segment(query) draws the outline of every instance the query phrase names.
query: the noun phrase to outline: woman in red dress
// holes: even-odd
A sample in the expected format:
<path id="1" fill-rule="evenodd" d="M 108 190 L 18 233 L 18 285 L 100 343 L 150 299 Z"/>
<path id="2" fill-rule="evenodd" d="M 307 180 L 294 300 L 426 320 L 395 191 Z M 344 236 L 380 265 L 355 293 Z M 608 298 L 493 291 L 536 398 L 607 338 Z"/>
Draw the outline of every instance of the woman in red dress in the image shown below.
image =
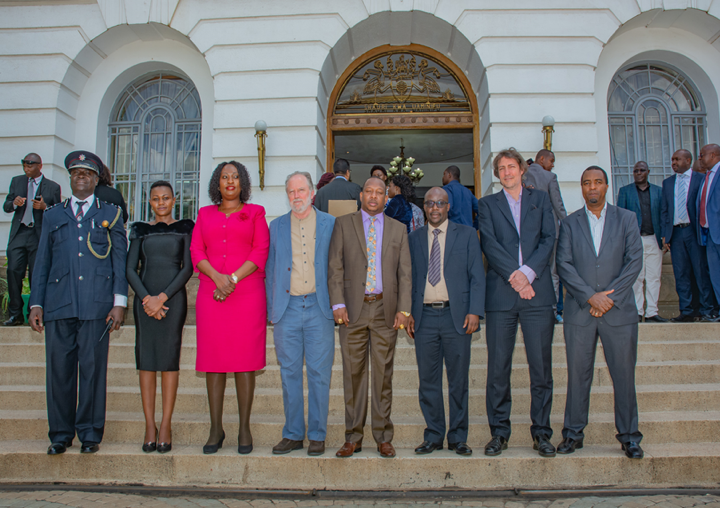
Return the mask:
<path id="1" fill-rule="evenodd" d="M 269 232 L 263 207 L 249 203 L 251 184 L 247 169 L 241 164 L 233 161 L 220 164 L 215 170 L 209 184 L 209 195 L 214 204 L 200 209 L 194 230 L 190 249 L 195 270 L 200 272 L 200 284 L 196 301 L 197 343 L 196 371 L 205 372 L 209 401 L 211 425 L 209 438 L 203 449 L 203 453 L 215 453 L 222 445 L 225 435 L 222 424 L 223 405 L 227 372 L 234 372 L 239 411 L 238 453 L 248 454 L 253 450 L 250 428 L 250 417 L 255 385 L 255 371 L 265 368 L 267 316 L 264 269 L 269 249 Z M 242 320 L 239 327 L 236 320 L 240 315 Z"/>

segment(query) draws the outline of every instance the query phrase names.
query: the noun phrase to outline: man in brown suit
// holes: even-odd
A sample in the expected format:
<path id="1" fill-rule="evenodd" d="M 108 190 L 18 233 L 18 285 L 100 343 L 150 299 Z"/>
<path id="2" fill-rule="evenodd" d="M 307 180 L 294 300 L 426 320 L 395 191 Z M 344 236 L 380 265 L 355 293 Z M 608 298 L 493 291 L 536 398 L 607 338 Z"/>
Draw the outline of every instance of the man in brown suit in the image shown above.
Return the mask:
<path id="1" fill-rule="evenodd" d="M 336 218 L 329 251 L 328 286 L 335 322 L 340 324 L 340 341 L 342 357 L 346 424 L 345 443 L 335 455 L 347 458 L 362 450 L 363 428 L 366 420 L 368 400 L 368 346 L 372 365 L 372 405 L 371 410 L 372 432 L 382 458 L 395 457 L 395 450 L 391 443 L 393 436 L 393 425 L 390 419 L 392 396 L 392 382 L 394 353 L 398 330 L 408 327 L 411 305 L 411 266 L 406 225 L 383 214 L 386 197 L 385 182 L 374 177 L 367 180 L 360 195 L 361 211 Z"/>

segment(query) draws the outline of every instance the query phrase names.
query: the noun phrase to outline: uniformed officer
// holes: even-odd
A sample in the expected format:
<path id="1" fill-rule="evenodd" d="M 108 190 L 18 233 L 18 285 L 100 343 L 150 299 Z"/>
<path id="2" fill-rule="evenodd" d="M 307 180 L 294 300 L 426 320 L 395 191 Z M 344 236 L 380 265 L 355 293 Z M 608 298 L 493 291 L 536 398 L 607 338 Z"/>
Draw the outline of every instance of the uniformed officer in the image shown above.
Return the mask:
<path id="1" fill-rule="evenodd" d="M 29 322 L 34 331 L 41 332 L 45 326 L 46 352 L 46 385 L 50 446 L 47 453 L 53 455 L 64 453 L 71 444 L 76 432 L 82 444 L 81 453 L 97 452 L 104 433 L 106 402 L 106 376 L 108 355 L 109 331 L 120 329 L 127 303 L 128 285 L 125 274 L 127 243 L 120 208 L 95 198 L 94 192 L 103 163 L 94 153 L 77 151 L 66 156 L 65 165 L 70 174 L 72 197 L 46 210 L 36 259 L 34 280 L 31 289 Z"/>

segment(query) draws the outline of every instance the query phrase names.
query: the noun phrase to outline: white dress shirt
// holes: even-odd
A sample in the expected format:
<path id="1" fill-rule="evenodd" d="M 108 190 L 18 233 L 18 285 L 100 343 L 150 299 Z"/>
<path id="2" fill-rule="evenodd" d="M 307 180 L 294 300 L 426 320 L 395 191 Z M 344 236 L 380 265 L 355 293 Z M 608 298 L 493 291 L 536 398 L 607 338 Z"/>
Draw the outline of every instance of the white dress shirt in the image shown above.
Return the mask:
<path id="1" fill-rule="evenodd" d="M 605 220 L 607 208 L 607 201 L 602 210 L 599 218 L 585 206 L 585 210 L 589 221 L 589 225 L 592 238 L 596 254 L 598 256 L 601 245 L 602 238 L 604 230 Z"/>

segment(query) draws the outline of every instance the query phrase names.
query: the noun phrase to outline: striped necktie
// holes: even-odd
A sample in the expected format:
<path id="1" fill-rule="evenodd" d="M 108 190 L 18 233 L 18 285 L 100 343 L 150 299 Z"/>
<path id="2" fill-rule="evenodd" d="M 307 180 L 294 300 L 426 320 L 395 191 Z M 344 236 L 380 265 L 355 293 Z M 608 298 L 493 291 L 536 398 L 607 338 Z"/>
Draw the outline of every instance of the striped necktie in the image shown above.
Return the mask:
<path id="1" fill-rule="evenodd" d="M 434 287 L 440 282 L 441 276 L 441 255 L 438 237 L 441 230 L 439 229 L 434 229 L 433 231 L 434 237 L 431 250 L 428 269 L 428 282 Z"/>
<path id="2" fill-rule="evenodd" d="M 366 292 L 369 294 L 375 290 L 376 286 L 376 249 L 377 235 L 375 225 L 376 217 L 371 217 L 371 222 L 366 240 L 368 257 L 368 265 L 366 281 Z"/>
<path id="3" fill-rule="evenodd" d="M 86 201 L 80 201 L 76 203 L 78 204 L 77 205 L 76 220 L 80 221 L 84 215 L 83 211 L 83 207 L 85 203 L 86 205 Z"/>
<path id="4" fill-rule="evenodd" d="M 679 195 L 676 201 L 676 224 L 684 224 L 689 223 L 689 220 L 687 210 L 687 187 L 688 189 L 687 177 L 680 177 L 679 180 Z"/>

